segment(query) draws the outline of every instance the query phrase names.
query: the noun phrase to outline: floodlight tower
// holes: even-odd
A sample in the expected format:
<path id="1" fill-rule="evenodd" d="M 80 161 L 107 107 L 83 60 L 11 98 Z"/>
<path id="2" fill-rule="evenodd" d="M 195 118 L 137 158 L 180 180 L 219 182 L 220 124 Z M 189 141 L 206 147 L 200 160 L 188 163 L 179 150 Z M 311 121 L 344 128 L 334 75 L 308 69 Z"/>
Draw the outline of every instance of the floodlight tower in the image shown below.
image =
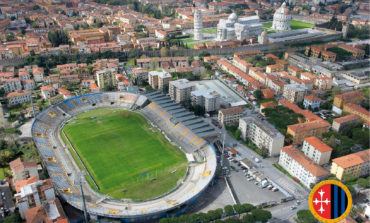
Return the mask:
<path id="1" fill-rule="evenodd" d="M 87 223 L 88 223 L 88 216 L 86 207 L 86 203 L 83 190 L 83 181 L 82 183 L 83 172 L 81 171 L 79 172 L 77 172 L 75 178 L 75 184 L 80 186 L 81 197 L 83 205 L 84 218 L 84 222 Z"/>

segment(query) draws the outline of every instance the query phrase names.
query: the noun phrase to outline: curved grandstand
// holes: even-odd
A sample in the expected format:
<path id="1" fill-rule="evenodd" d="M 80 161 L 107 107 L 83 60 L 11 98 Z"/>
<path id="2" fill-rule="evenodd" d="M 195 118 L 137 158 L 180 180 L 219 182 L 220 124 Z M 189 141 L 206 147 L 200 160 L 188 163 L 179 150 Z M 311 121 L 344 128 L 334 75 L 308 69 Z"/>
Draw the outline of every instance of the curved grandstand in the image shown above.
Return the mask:
<path id="1" fill-rule="evenodd" d="M 218 137 L 218 133 L 210 125 L 186 110 L 159 92 L 155 92 L 145 95 L 117 92 L 109 92 L 84 95 L 68 99 L 44 110 L 37 116 L 32 126 L 32 135 L 35 143 L 42 156 L 44 164 L 60 197 L 79 210 L 83 209 L 83 204 L 79 188 L 79 169 L 60 137 L 59 132 L 66 122 L 78 114 L 96 108 L 121 108 L 138 112 L 145 116 L 153 125 L 161 129 L 167 138 L 176 144 L 187 154 L 189 165 L 187 175 L 174 190 L 157 198 L 143 201 L 121 200 L 116 200 L 95 191 L 87 184 L 83 184 L 86 201 L 86 208 L 91 217 L 121 219 L 125 221 L 146 221 L 166 216 L 176 215 L 186 210 L 187 206 L 193 203 L 207 187 L 214 177 L 217 164 L 216 155 L 211 142 Z"/>

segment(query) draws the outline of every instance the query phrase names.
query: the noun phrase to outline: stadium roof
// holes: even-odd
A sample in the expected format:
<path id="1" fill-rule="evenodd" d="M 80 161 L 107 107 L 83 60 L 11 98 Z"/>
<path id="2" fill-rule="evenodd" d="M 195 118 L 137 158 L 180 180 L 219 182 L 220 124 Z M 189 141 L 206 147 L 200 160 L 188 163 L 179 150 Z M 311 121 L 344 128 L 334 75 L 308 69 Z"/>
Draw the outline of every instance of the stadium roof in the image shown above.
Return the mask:
<path id="1" fill-rule="evenodd" d="M 201 118 L 196 116 L 191 112 L 190 112 L 180 105 L 171 100 L 171 98 L 158 91 L 154 91 L 146 94 L 145 96 L 150 100 L 159 105 L 174 117 L 177 121 L 181 122 L 194 133 L 201 137 L 208 137 L 213 136 L 219 134 L 215 130 L 215 128 L 206 122 Z"/>

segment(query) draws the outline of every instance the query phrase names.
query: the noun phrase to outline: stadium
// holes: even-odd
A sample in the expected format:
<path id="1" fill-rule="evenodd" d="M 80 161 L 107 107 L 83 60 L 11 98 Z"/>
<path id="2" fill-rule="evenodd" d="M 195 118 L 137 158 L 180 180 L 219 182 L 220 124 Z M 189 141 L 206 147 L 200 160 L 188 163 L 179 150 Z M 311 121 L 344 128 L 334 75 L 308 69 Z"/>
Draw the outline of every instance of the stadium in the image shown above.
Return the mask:
<path id="1" fill-rule="evenodd" d="M 45 166 L 60 198 L 77 209 L 84 211 L 83 198 L 85 198 L 87 214 L 93 219 L 118 220 L 125 222 L 142 222 L 182 214 L 202 194 L 214 178 L 217 165 L 217 158 L 212 143 L 218 139 L 219 134 L 214 127 L 173 101 L 167 96 L 158 92 L 153 92 L 143 95 L 120 92 L 103 92 L 73 97 L 49 107 L 38 114 L 32 126 L 32 134 L 35 144 L 41 155 Z M 131 172 L 136 175 L 145 170 L 132 171 L 134 166 L 130 165 L 130 159 L 142 161 L 134 163 L 139 168 L 148 168 L 152 170 L 143 181 L 158 181 L 158 185 L 169 180 L 168 187 L 148 194 L 142 193 L 131 193 L 130 180 L 134 182 L 136 178 L 127 177 Z M 132 152 L 118 153 L 109 147 L 104 152 L 100 151 L 99 140 L 104 141 L 108 136 L 112 136 L 117 147 L 122 149 L 129 148 L 133 140 L 138 140 L 142 148 L 135 148 L 135 158 L 131 158 Z M 103 137 L 96 141 L 90 141 L 91 130 L 84 132 L 92 122 L 102 123 Z M 139 128 L 137 123 L 150 130 L 145 133 L 130 134 L 127 128 L 135 129 Z M 103 159 L 98 159 L 93 154 L 105 154 L 112 164 Z M 151 142 L 161 144 L 164 151 L 158 150 L 158 146 L 150 146 Z M 118 129 L 118 136 L 110 129 Z M 120 165 L 118 171 L 112 165 Z M 137 186 L 137 190 L 146 191 Z M 141 140 L 134 137 L 140 137 L 146 140 Z M 156 157 L 151 161 L 148 157 Z M 160 170 L 155 169 L 156 163 Z M 125 172 L 125 163 L 128 164 Z M 90 143 L 88 147 L 84 145 Z M 103 169 L 103 173 L 98 172 Z"/>

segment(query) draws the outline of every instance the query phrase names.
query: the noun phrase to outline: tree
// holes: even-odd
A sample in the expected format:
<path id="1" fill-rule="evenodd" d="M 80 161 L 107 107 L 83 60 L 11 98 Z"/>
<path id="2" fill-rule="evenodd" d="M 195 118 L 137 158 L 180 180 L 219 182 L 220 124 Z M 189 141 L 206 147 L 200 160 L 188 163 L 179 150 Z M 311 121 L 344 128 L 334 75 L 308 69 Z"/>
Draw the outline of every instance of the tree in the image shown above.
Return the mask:
<path id="1" fill-rule="evenodd" d="M 199 116 L 203 116 L 205 114 L 205 110 L 202 106 L 198 105 L 194 105 L 194 114 Z"/>
<path id="2" fill-rule="evenodd" d="M 49 41 L 52 43 L 53 47 L 58 47 L 58 46 L 63 44 L 67 44 L 69 43 L 69 39 L 68 35 L 65 31 L 61 30 L 55 30 L 53 31 L 49 31 L 48 36 Z"/>
<path id="3" fill-rule="evenodd" d="M 254 223 L 255 221 L 253 215 L 249 214 L 245 215 L 244 215 L 242 219 L 242 223 Z"/>
<path id="4" fill-rule="evenodd" d="M 336 96 L 336 95 L 341 93 L 341 89 L 337 86 L 334 86 L 332 89 L 332 95 L 333 97 Z"/>
<path id="5" fill-rule="evenodd" d="M 234 210 L 232 206 L 230 205 L 228 205 L 224 207 L 225 214 L 228 216 L 230 216 L 234 215 Z"/>
<path id="6" fill-rule="evenodd" d="M 257 100 L 261 100 L 263 96 L 262 91 L 260 90 L 255 90 L 253 94 L 254 94 L 254 96 Z"/>
<path id="7" fill-rule="evenodd" d="M 160 53 L 161 57 L 167 57 L 168 55 L 168 51 L 167 47 L 163 47 L 160 49 Z"/>
<path id="8" fill-rule="evenodd" d="M 17 210 L 13 215 L 9 216 L 8 216 L 1 222 L 6 223 L 21 223 L 22 221 L 18 212 Z"/>
<path id="9" fill-rule="evenodd" d="M 344 174 L 343 179 L 343 180 L 345 183 L 352 182 L 356 180 L 356 179 L 357 178 L 352 175 L 348 174 Z"/>
<path id="10" fill-rule="evenodd" d="M 40 9 L 40 6 L 38 5 L 34 5 L 32 8 L 32 10 L 36 10 Z"/>
<path id="11" fill-rule="evenodd" d="M 9 33 L 6 37 L 6 41 L 14 41 L 15 39 L 15 37 L 13 33 Z"/>
<path id="12" fill-rule="evenodd" d="M 240 220 L 235 218 L 230 218 L 225 220 L 222 222 L 229 223 L 240 223 Z"/>
<path id="13" fill-rule="evenodd" d="M 251 205 L 253 204 L 246 203 L 242 205 L 244 206 L 243 207 L 245 211 L 245 213 L 247 213 L 253 210 L 254 208 L 255 210 L 255 206 Z"/>
<path id="14" fill-rule="evenodd" d="M 210 53 L 206 51 L 202 51 L 199 55 L 201 57 L 211 56 L 210 55 Z"/>
<path id="15" fill-rule="evenodd" d="M 241 139 L 241 135 L 242 133 L 240 129 L 237 129 L 235 132 L 235 138 L 236 140 L 240 140 Z M 244 207 L 239 207 L 238 205 L 238 208 L 242 208 Z M 236 212 L 238 213 L 237 209 Z M 235 209 L 235 204 L 234 207 Z"/>
<path id="16" fill-rule="evenodd" d="M 369 178 L 359 178 L 357 181 L 358 185 L 365 188 L 369 188 L 370 187 L 370 183 Z"/>
<path id="17" fill-rule="evenodd" d="M 331 135 L 327 143 L 328 145 L 334 148 L 336 146 L 335 139 L 336 139 L 334 134 L 332 135 Z"/>
<path id="18" fill-rule="evenodd" d="M 311 210 L 299 210 L 297 213 L 297 223 L 316 223 L 318 222 L 315 217 L 314 217 L 310 211 Z"/>
<path id="19" fill-rule="evenodd" d="M 255 209 L 251 211 L 253 216 L 256 221 L 260 221 L 264 223 L 268 221 L 268 220 L 272 218 L 272 215 L 270 211 L 259 209 Z"/>

